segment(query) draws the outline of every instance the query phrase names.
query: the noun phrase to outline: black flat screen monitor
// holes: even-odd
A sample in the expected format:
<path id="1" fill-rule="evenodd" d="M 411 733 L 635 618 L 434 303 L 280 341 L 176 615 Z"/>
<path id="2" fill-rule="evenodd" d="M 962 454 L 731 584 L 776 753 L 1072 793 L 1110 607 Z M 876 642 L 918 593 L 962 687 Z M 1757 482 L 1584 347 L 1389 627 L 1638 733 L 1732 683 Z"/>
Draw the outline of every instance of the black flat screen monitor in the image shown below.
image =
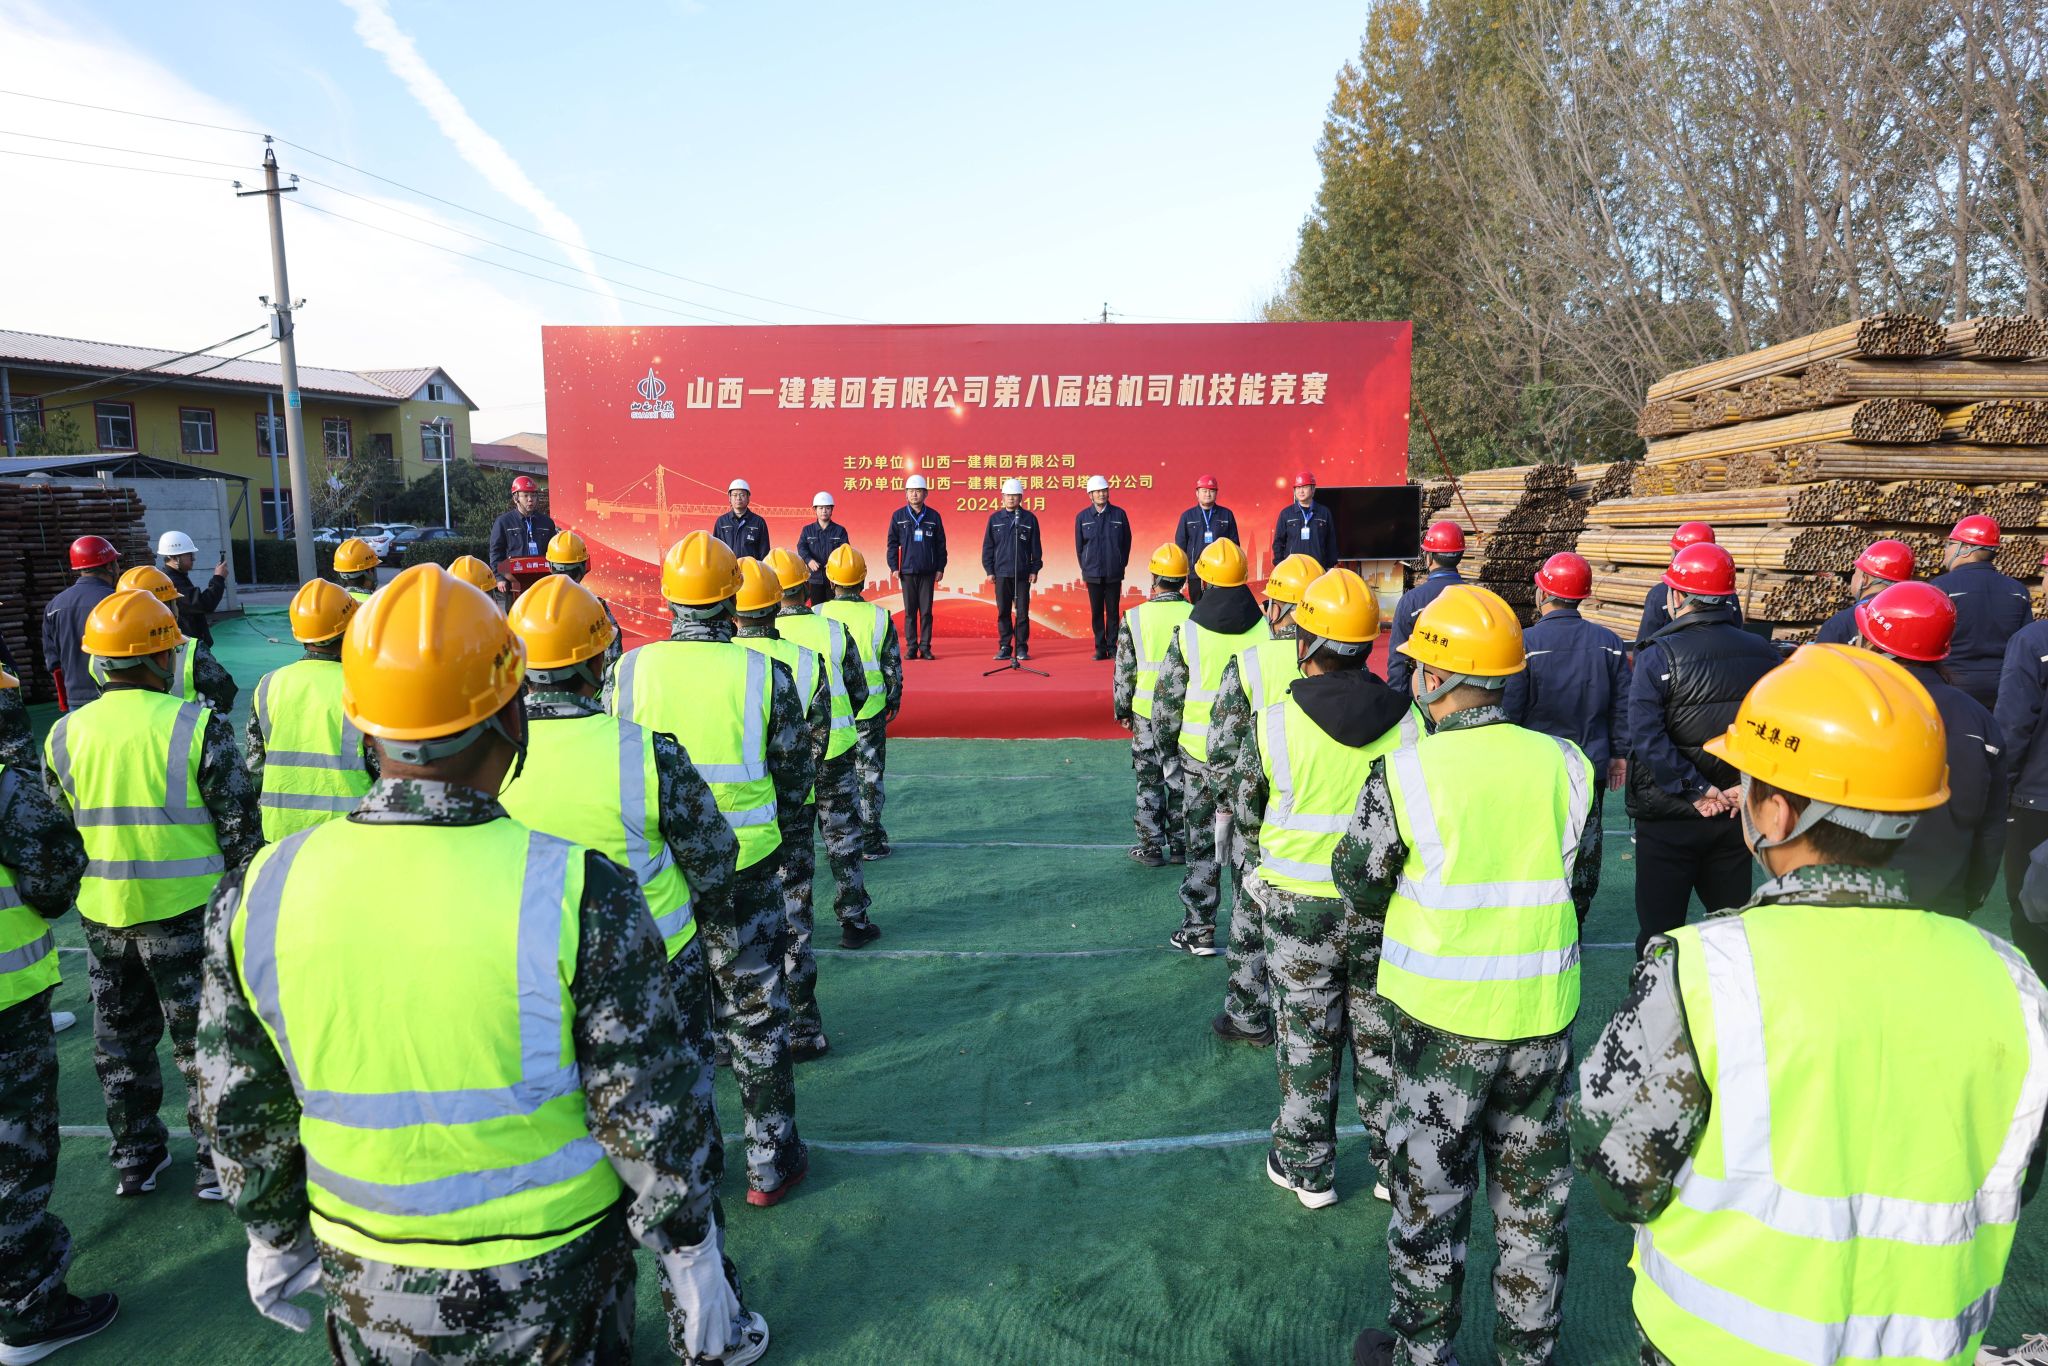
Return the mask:
<path id="1" fill-rule="evenodd" d="M 1389 486 L 1324 487 L 1317 489 L 1316 500 L 1329 506 L 1333 515 L 1339 558 L 1347 560 L 1409 560 L 1420 555 L 1420 485 L 1405 484 Z"/>

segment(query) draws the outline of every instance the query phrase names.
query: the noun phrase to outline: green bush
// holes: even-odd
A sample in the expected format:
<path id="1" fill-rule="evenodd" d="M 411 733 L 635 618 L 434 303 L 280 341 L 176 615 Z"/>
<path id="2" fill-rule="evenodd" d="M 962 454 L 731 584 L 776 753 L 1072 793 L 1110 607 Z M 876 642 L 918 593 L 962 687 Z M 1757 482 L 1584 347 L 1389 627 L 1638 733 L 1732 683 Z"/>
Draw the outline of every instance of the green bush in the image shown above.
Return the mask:
<path id="1" fill-rule="evenodd" d="M 488 548 L 488 540 L 451 537 L 425 540 L 414 543 L 405 554 L 402 568 L 422 563 L 432 563 L 445 566 L 464 555 L 471 555 L 481 560 L 485 559 Z M 387 569 L 401 566 L 387 565 Z"/>

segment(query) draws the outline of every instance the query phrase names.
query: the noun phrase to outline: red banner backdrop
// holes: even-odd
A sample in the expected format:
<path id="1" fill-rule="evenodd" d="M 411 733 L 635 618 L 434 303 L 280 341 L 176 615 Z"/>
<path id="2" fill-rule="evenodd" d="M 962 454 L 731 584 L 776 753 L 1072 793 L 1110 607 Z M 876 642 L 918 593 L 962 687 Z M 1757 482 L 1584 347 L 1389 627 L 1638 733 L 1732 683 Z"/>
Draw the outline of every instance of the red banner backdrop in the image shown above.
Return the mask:
<path id="1" fill-rule="evenodd" d="M 1149 550 L 1170 537 L 1200 474 L 1216 476 L 1244 534 L 1255 580 L 1269 569 L 1271 528 L 1302 468 L 1326 485 L 1399 483 L 1406 477 L 1411 326 L 1403 322 L 1166 325 L 559 327 L 543 328 L 553 517 L 583 535 L 593 551 L 593 580 L 635 634 L 667 633 L 655 568 L 667 546 L 725 512 L 728 480 L 744 477 L 777 545 L 793 547 L 818 491 L 832 492 L 840 521 L 869 560 L 871 598 L 898 606 L 884 555 L 887 522 L 913 472 L 930 481 L 929 505 L 944 518 L 951 557 L 935 613 L 942 634 L 992 634 L 992 589 L 979 565 L 983 531 L 1005 478 L 1020 478 L 1042 526 L 1046 563 L 1032 601 L 1034 624 L 1057 635 L 1086 635 L 1088 610 L 1071 533 L 1089 475 L 1103 474 L 1132 521 L 1135 545 L 1126 598 L 1136 599 Z"/>

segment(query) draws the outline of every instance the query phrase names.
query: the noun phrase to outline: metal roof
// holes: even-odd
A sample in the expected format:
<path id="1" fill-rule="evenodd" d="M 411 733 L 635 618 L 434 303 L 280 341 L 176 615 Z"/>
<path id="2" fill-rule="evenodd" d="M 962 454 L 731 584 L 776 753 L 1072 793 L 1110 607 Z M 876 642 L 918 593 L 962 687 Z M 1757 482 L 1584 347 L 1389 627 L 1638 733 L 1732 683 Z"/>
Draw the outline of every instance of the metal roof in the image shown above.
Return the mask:
<path id="1" fill-rule="evenodd" d="M 109 452 L 104 453 L 41 457 L 0 458 L 0 477 L 19 478 L 38 473 L 60 476 L 104 472 L 114 477 L 168 479 L 218 479 L 248 485 L 249 477 L 231 472 L 134 453 Z"/>
<path id="2" fill-rule="evenodd" d="M 206 383 L 277 389 L 282 385 L 282 367 L 275 362 L 226 359 L 205 354 L 186 356 L 171 350 L 67 338 L 0 329 L 0 365 L 10 361 L 93 371 L 119 372 L 139 370 L 198 379 Z M 301 391 L 388 403 L 408 399 L 433 375 L 444 372 L 435 367 L 411 369 L 351 371 L 303 365 L 298 367 Z"/>

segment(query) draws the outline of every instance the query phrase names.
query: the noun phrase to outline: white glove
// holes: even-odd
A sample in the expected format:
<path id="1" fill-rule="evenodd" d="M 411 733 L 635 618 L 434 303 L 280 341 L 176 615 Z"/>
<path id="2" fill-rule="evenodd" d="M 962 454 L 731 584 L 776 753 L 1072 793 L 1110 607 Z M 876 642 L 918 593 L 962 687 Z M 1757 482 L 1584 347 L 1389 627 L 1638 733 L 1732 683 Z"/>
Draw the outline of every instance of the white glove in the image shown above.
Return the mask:
<path id="1" fill-rule="evenodd" d="M 741 1315 L 737 1297 L 725 1274 L 719 1234 L 716 1227 L 702 1243 L 661 1254 L 658 1259 L 663 1279 L 684 1319 L 684 1344 L 695 1357 L 720 1359 L 735 1342 Z"/>
<path id="2" fill-rule="evenodd" d="M 285 1248 L 272 1247 L 250 1230 L 246 1274 L 249 1296 L 261 1315 L 293 1331 L 303 1333 L 309 1328 L 312 1316 L 308 1310 L 288 1302 L 295 1296 L 320 1288 L 321 1274 L 318 1250 L 309 1233 L 302 1229 L 293 1243 Z"/>

